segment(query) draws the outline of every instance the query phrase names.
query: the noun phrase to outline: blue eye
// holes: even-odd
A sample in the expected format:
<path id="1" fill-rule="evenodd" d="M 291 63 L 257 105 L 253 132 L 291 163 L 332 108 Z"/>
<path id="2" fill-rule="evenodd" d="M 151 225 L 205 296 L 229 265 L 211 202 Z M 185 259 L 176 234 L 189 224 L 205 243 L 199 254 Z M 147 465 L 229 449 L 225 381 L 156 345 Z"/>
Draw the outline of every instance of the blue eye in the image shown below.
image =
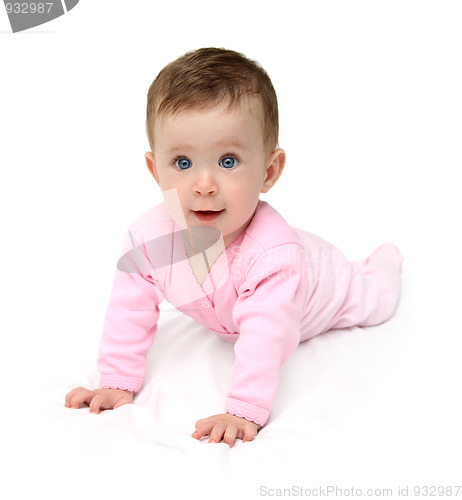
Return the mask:
<path id="1" fill-rule="evenodd" d="M 174 163 L 179 169 L 184 170 L 189 169 L 192 165 L 191 161 L 187 158 L 183 157 L 176 159 Z"/>
<path id="2" fill-rule="evenodd" d="M 237 159 L 235 157 L 231 156 L 226 156 L 220 160 L 219 165 L 227 169 L 229 169 L 235 167 L 237 163 Z"/>

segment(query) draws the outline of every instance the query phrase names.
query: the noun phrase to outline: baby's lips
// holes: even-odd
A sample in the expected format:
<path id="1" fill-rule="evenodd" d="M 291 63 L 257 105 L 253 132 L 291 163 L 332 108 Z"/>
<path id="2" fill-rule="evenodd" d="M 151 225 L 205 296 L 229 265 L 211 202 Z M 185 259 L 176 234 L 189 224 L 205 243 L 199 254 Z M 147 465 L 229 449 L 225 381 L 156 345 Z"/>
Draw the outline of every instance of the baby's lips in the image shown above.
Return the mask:
<path id="1" fill-rule="evenodd" d="M 63 15 L 71 10 L 78 4 L 79 0 L 64 0 L 65 10 L 61 0 L 49 0 L 45 3 L 38 0 L 14 2 L 4 3 L 13 33 L 26 30 L 46 23 Z"/>

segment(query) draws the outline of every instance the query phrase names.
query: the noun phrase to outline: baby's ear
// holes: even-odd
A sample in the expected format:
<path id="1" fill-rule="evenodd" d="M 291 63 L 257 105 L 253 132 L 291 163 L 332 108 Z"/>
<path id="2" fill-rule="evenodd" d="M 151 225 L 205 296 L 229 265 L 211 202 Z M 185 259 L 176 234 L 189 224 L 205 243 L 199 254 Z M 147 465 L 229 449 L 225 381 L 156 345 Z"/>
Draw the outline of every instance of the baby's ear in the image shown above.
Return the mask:
<path id="1" fill-rule="evenodd" d="M 159 178 L 157 170 L 156 165 L 155 159 L 151 151 L 145 153 L 145 159 L 147 167 L 149 171 L 159 185 Z"/>
<path id="2" fill-rule="evenodd" d="M 262 187 L 261 192 L 264 193 L 268 192 L 278 180 L 284 168 L 286 159 L 285 150 L 279 148 L 273 151 L 268 159 L 266 171 L 266 177 Z"/>

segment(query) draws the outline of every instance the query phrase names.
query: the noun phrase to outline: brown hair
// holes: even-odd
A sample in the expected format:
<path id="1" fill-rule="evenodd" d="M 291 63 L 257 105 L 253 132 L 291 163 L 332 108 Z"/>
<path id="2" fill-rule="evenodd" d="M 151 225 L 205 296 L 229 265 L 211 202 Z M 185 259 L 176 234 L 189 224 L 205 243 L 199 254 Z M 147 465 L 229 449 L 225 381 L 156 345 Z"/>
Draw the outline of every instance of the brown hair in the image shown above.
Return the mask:
<path id="1" fill-rule="evenodd" d="M 189 52 L 164 67 L 149 88 L 147 104 L 146 130 L 151 148 L 153 150 L 153 137 L 154 121 L 156 117 L 170 113 L 174 114 L 186 109 L 196 107 L 204 107 L 217 105 L 225 99 L 229 99 L 229 107 L 236 105 L 244 95 L 258 95 L 263 116 L 263 127 L 265 144 L 273 150 L 278 146 L 278 107 L 276 94 L 269 76 L 260 64 L 235 51 L 217 48 L 202 48 L 195 51 Z"/>

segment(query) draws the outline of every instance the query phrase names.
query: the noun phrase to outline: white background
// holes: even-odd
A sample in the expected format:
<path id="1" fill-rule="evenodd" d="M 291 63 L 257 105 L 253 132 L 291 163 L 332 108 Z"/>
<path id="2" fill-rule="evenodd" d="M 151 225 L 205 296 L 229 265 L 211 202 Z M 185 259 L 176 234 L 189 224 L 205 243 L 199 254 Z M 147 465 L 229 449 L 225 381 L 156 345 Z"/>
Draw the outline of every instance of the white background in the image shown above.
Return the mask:
<path id="1" fill-rule="evenodd" d="M 374 465 L 377 479 L 434 484 L 461 484 L 461 455 L 461 262 L 462 74 L 462 6 L 456 1 L 240 1 L 82 1 L 67 15 L 24 33 L 11 34 L 5 10 L 0 8 L 0 97 L 1 333 L 2 413 L 7 441 L 5 451 L 16 456 L 15 469 L 34 442 L 19 439 L 23 428 L 49 397 L 49 384 L 94 361 L 123 231 L 136 216 L 162 200 L 161 194 L 146 168 L 143 155 L 149 149 L 144 127 L 146 96 L 150 83 L 164 65 L 187 51 L 204 46 L 218 46 L 240 51 L 261 63 L 269 73 L 278 94 L 280 109 L 280 144 L 287 152 L 287 168 L 272 192 L 264 196 L 292 225 L 307 229 L 335 243 L 351 260 L 363 258 L 384 240 L 396 243 L 404 255 L 405 295 L 413 300 L 412 329 L 402 333 L 410 340 L 386 391 L 387 411 L 377 423 L 375 448 L 358 434 L 357 445 L 346 453 L 353 463 Z M 89 497 L 76 460 L 49 498 L 65 498 L 67 487 Z M 286 471 L 303 469 L 299 456 L 280 465 L 280 488 Z M 259 490 L 248 478 L 241 495 L 250 499 Z M 298 481 L 308 487 L 318 483 L 308 472 Z M 124 477 L 122 464 L 113 479 L 137 480 Z M 271 480 L 259 471 L 258 484 Z M 341 471 L 331 469 L 332 483 Z M 39 491 L 30 483 L 30 493 Z M 25 483 L 30 471 L 24 468 Z"/>

